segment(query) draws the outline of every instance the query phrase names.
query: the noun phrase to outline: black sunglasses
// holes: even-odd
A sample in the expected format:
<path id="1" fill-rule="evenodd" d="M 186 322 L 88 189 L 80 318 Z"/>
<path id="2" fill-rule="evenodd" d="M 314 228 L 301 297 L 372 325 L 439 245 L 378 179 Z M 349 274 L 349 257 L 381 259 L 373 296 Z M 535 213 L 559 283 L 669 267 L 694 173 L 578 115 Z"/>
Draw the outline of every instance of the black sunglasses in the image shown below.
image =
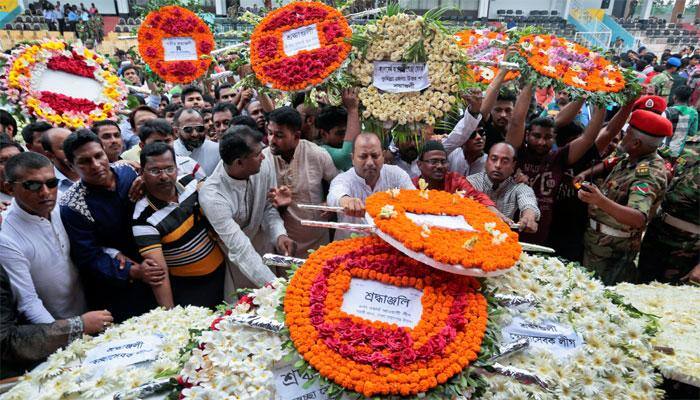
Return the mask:
<path id="1" fill-rule="evenodd" d="M 34 192 L 39 191 L 45 184 L 47 188 L 52 189 L 58 186 L 60 180 L 56 178 L 52 178 L 46 181 L 35 181 L 31 180 L 20 182 L 23 187 L 27 190 Z"/>
<path id="2" fill-rule="evenodd" d="M 183 127 L 182 129 L 185 133 L 190 134 L 191 134 L 195 131 L 193 130 L 197 130 L 198 133 L 202 133 L 206 130 L 205 129 L 204 125 L 196 125 L 198 126 L 193 126 Z"/>

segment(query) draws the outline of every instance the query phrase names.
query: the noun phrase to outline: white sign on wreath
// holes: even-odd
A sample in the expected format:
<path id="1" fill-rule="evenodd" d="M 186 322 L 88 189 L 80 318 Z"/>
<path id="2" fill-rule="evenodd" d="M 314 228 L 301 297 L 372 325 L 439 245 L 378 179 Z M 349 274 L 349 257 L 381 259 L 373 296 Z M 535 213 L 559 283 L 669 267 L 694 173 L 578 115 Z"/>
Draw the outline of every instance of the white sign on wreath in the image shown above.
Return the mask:
<path id="1" fill-rule="evenodd" d="M 550 321 L 544 321 L 536 323 L 529 322 L 520 317 L 516 316 L 509 325 L 503 328 L 502 332 L 503 340 L 505 344 L 513 342 L 521 339 L 525 339 L 529 342 L 530 347 L 548 350 L 558 358 L 563 359 L 569 356 L 583 345 L 583 338 L 569 326 Z"/>
<path id="2" fill-rule="evenodd" d="M 349 314 L 355 315 L 371 321 L 380 321 L 400 326 L 413 328 L 420 322 L 422 313 L 422 298 L 423 292 L 411 287 L 399 287 L 382 283 L 377 281 L 353 278 L 350 283 L 350 287 L 344 295 L 341 310 Z"/>
<path id="3" fill-rule="evenodd" d="M 283 32 L 282 36 L 284 53 L 288 56 L 292 56 L 304 50 L 308 51 L 317 49 L 321 47 L 316 24 L 309 25 Z"/>
<path id="4" fill-rule="evenodd" d="M 169 37 L 167 38 L 163 38 L 162 41 L 164 52 L 164 61 L 193 61 L 198 59 L 195 40 L 190 37 Z"/>
<path id="5" fill-rule="evenodd" d="M 373 84 L 376 88 L 389 93 L 398 93 L 415 92 L 423 90 L 430 86 L 428 67 L 426 63 L 414 63 L 374 61 Z"/>

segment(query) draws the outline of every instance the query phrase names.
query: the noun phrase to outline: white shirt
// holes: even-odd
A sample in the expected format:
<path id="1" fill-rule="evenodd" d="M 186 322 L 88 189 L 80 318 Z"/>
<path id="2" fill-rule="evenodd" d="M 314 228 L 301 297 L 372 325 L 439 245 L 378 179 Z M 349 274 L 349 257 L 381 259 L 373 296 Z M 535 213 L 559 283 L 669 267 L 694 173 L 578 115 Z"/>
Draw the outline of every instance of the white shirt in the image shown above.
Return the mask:
<path id="1" fill-rule="evenodd" d="M 52 212 L 50 220 L 25 212 L 14 200 L 0 232 L 0 259 L 10 278 L 12 289 L 18 300 L 18 310 L 32 323 L 51 323 L 57 320 L 78 316 L 86 311 L 86 305 L 77 270 L 69 257 L 70 247 L 68 236 L 62 224 L 58 205 Z"/>
<path id="2" fill-rule="evenodd" d="M 235 282 L 237 287 L 253 284 L 259 287 L 276 278 L 271 270 L 263 263 L 260 253 L 275 245 L 278 237 L 286 233 L 283 221 L 274 206 L 266 200 L 269 189 L 277 186 L 275 174 L 271 163 L 263 162 L 259 173 L 252 176 L 247 180 L 238 180 L 230 177 L 221 162 L 199 190 L 199 200 L 206 218 L 217 233 L 224 245 L 228 260 L 238 268 L 248 282 Z M 227 293 L 232 288 L 226 287 Z"/>
<path id="3" fill-rule="evenodd" d="M 466 160 L 463 149 L 459 149 L 448 155 L 449 169 L 450 171 L 455 172 L 466 177 L 470 175 L 482 172 L 485 170 L 485 163 L 487 159 L 487 154 L 482 154 L 482 156 L 476 159 L 470 164 Z"/>
<path id="4" fill-rule="evenodd" d="M 441 141 L 448 156 L 455 152 L 466 142 L 477 127 L 482 117 L 480 114 L 476 117 L 472 116 L 467 110 L 449 134 L 441 140 Z M 417 160 L 413 160 L 410 164 L 399 157 L 397 152 L 398 148 L 392 143 L 391 151 L 397 154 L 395 164 L 406 172 L 411 178 L 420 177 L 421 173 L 417 164 Z"/>
<path id="5" fill-rule="evenodd" d="M 347 196 L 354 198 L 358 198 L 364 202 L 368 196 L 374 193 L 388 190 L 393 188 L 410 189 L 415 189 L 410 177 L 404 170 L 397 166 L 384 164 L 381 170 L 379 178 L 374 188 L 370 188 L 362 177 L 358 176 L 354 168 L 340 174 L 331 182 L 327 201 L 330 206 L 339 206 L 339 202 L 342 197 Z M 338 217 L 338 222 L 366 224 L 366 220 L 363 218 L 349 217 L 339 212 Z M 351 231 L 337 230 L 335 237 L 336 240 L 350 237 Z"/>
<path id="6" fill-rule="evenodd" d="M 200 147 L 196 148 L 191 151 L 187 149 L 180 139 L 177 139 L 173 145 L 176 155 L 183 156 L 188 156 L 196 161 L 204 170 L 207 176 L 211 175 L 219 163 L 220 159 L 220 156 L 218 143 L 205 139 L 205 140 Z"/>

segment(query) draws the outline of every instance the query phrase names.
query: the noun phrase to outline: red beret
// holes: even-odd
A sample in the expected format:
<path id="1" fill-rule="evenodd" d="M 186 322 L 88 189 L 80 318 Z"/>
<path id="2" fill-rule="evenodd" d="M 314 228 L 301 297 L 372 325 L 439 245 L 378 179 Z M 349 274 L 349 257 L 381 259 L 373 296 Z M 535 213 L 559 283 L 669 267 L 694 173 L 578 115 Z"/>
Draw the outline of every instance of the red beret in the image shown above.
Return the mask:
<path id="1" fill-rule="evenodd" d="M 673 135 L 673 127 L 671 121 L 664 117 L 651 111 L 641 110 L 634 110 L 629 121 L 630 126 L 648 135 L 656 137 L 669 137 Z"/>
<path id="2" fill-rule="evenodd" d="M 646 95 L 641 97 L 634 103 L 633 110 L 646 110 L 654 112 L 658 114 L 662 114 L 666 110 L 667 106 L 667 102 L 662 97 L 653 95 Z"/>

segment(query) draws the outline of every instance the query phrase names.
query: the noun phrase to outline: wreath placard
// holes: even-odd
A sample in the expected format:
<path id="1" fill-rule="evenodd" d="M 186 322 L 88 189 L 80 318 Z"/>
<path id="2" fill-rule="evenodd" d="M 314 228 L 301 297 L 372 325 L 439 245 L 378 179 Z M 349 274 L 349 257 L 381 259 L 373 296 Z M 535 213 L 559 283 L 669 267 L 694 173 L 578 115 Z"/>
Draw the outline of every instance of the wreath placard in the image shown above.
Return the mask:
<path id="1" fill-rule="evenodd" d="M 143 59 L 157 75 L 167 82 L 178 83 L 190 83 L 204 74 L 209 68 L 211 61 L 209 55 L 215 47 L 214 38 L 207 24 L 190 10 L 177 6 L 167 6 L 149 13 L 139 28 L 138 35 L 139 53 Z"/>
<path id="2" fill-rule="evenodd" d="M 339 68 L 350 52 L 351 46 L 346 41 L 352 34 L 346 19 L 338 10 L 319 2 L 294 2 L 269 13 L 255 28 L 251 37 L 250 51 L 252 68 L 260 82 L 276 89 L 288 91 L 299 91 L 321 83 Z"/>
<path id="3" fill-rule="evenodd" d="M 60 40 L 52 40 L 22 46 L 16 50 L 7 65 L 3 78 L 8 89 L 7 97 L 10 101 L 21 106 L 23 112 L 36 118 L 47 121 L 53 125 L 71 128 L 80 128 L 88 126 L 94 122 L 113 117 L 123 106 L 127 91 L 123 83 L 114 72 L 107 58 L 84 47 L 72 45 Z"/>

